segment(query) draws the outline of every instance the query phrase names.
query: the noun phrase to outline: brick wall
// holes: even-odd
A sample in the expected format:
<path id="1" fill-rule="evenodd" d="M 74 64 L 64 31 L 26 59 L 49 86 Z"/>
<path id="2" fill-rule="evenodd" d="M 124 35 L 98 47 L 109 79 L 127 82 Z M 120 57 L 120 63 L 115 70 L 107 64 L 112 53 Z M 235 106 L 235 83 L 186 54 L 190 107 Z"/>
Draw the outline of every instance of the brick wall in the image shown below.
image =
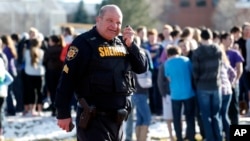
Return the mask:
<path id="1" fill-rule="evenodd" d="M 203 0 L 207 3 L 206 4 L 205 6 L 197 6 L 197 0 L 172 0 L 173 4 L 172 2 L 173 5 L 171 9 L 171 14 L 168 15 L 168 22 L 166 23 L 172 24 L 176 24 L 181 26 L 182 27 L 188 26 L 195 27 L 204 26 L 209 27 L 213 27 L 213 23 L 212 18 L 215 8 L 213 5 L 212 0 Z M 187 1 L 188 3 L 189 1 L 189 6 L 180 6 L 181 1 Z M 183 3 L 182 4 L 185 5 L 185 2 Z"/>

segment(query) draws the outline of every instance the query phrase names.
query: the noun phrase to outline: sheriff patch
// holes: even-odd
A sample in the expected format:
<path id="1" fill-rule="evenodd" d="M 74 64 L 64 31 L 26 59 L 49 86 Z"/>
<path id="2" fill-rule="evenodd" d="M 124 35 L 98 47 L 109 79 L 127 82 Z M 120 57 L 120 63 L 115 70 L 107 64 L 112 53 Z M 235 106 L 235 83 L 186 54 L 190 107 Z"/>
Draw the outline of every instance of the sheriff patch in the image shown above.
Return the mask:
<path id="1" fill-rule="evenodd" d="M 74 46 L 70 46 L 70 47 L 67 54 L 66 59 L 69 61 L 75 58 L 78 53 L 79 50 L 77 50 L 79 49 Z"/>
<path id="2" fill-rule="evenodd" d="M 101 57 L 105 57 L 120 56 L 126 56 L 127 52 L 125 48 L 125 47 L 120 46 L 114 47 L 116 46 L 111 46 L 105 47 L 99 46 L 101 47 L 98 47 L 99 54 Z"/>

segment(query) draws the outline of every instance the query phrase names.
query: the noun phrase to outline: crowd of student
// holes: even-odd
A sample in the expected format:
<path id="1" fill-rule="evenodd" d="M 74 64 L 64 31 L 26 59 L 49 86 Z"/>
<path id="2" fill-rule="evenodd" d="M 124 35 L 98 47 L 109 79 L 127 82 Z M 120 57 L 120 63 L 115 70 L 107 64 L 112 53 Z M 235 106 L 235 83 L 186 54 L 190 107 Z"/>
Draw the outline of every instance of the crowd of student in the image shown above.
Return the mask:
<path id="1" fill-rule="evenodd" d="M 148 29 L 144 26 L 137 28 L 137 34 L 141 40 L 141 47 L 149 51 L 153 64 L 151 71 L 152 75 L 153 86 L 147 90 L 151 116 L 160 116 L 166 121 L 171 141 L 175 138 L 179 141 L 186 139 L 195 140 L 195 124 L 198 123 L 200 134 L 204 140 L 215 141 L 229 140 L 229 128 L 230 124 L 239 125 L 239 115 L 248 115 L 248 111 L 250 104 L 249 100 L 250 94 L 250 71 L 250 23 L 246 22 L 241 26 L 234 26 L 228 31 L 223 31 L 219 32 L 205 27 L 185 27 L 182 29 L 178 26 L 164 25 L 161 31 L 154 29 Z M 131 140 L 131 134 L 130 117 L 127 123 L 126 136 L 127 141 Z M 182 115 L 184 115 L 187 126 L 185 133 L 185 137 L 182 137 Z M 137 132 L 138 123 L 136 123 L 136 137 L 144 140 L 147 135 L 147 128 L 144 128 L 144 138 L 139 136 Z M 149 127 L 148 118 L 144 118 L 144 126 Z M 172 123 L 173 125 L 176 137 L 173 136 L 172 129 Z M 135 118 L 143 119 L 137 113 Z M 245 109 L 240 109 L 243 102 Z M 136 93 L 132 96 L 132 100 Z M 148 117 L 148 114 L 143 115 Z M 143 127 L 141 124 L 139 127 Z"/>
<path id="2" fill-rule="evenodd" d="M 7 35 L 2 35 L 1 39 L 3 43 L 2 50 L 7 59 L 6 61 L 8 71 L 12 76 L 14 78 L 14 82 L 9 86 L 8 91 L 8 95 L 6 99 L 6 115 L 14 115 L 18 112 L 23 112 L 23 115 L 27 115 L 32 116 L 42 115 L 43 107 L 43 102 L 45 98 L 50 98 L 51 102 L 53 106 L 56 85 L 63 66 L 64 59 L 66 55 L 68 45 L 70 44 L 74 37 L 73 32 L 73 28 L 65 28 L 64 34 L 60 35 L 51 35 L 47 37 L 43 36 L 35 27 L 31 27 L 29 31 L 21 36 L 17 34 Z M 55 112 L 51 105 L 52 111 L 52 115 L 55 115 Z"/>
<path id="3" fill-rule="evenodd" d="M 66 55 L 68 47 L 74 37 L 74 30 L 72 27 L 68 27 L 64 28 L 63 34 L 59 35 L 51 35 L 47 37 L 43 36 L 35 27 L 31 27 L 28 32 L 21 35 L 17 34 L 5 35 L 1 35 L 0 44 L 0 60 L 6 69 L 1 69 L 1 74 L 4 74 L 4 70 L 7 70 L 11 77 L 12 83 L 8 82 L 8 77 L 4 77 L 3 80 L 4 83 L 0 82 L 0 99 L 4 99 L 0 103 L 1 113 L 1 117 L 10 116 L 14 116 L 18 113 L 20 113 L 24 116 L 43 116 L 43 110 L 52 110 L 52 116 L 56 116 L 56 111 L 53 105 L 54 105 L 55 93 L 57 85 L 63 66 L 64 59 Z M 49 107 L 45 109 L 44 102 L 49 103 Z M 2 124 L 0 125 L 1 134 L 2 136 Z M 2 122 L 4 118 L 1 118 L 1 123 Z M 72 102 L 75 100 L 73 98 Z"/>
<path id="4" fill-rule="evenodd" d="M 141 26 L 137 28 L 138 39 L 137 43 L 149 54 L 148 57 L 151 63 L 150 68 L 153 84 L 151 88 L 142 88 L 137 83 L 137 90 L 132 96 L 133 103 L 137 112 L 136 117 L 136 133 L 138 140 L 142 141 L 146 139 L 152 115 L 160 116 L 166 121 L 171 140 L 175 140 L 171 129 L 173 124 L 176 137 L 178 141 L 183 140 L 182 134 L 182 114 L 184 114 L 187 125 L 186 134 L 184 138 L 191 140 L 195 140 L 195 120 L 197 120 L 203 139 L 214 141 L 220 141 L 224 138 L 229 141 L 229 124 L 239 124 L 239 115 L 248 114 L 250 91 L 249 93 L 250 83 L 250 23 L 244 23 L 242 27 L 236 26 L 232 27 L 230 31 L 224 31 L 220 32 L 203 27 L 185 27 L 182 29 L 178 26 L 164 25 L 161 31 Z M 53 106 L 55 98 L 56 88 L 68 47 L 75 36 L 73 29 L 68 27 L 64 29 L 63 34 L 59 35 L 43 36 L 37 29 L 32 27 L 28 32 L 22 35 L 17 34 L 5 35 L 0 36 L 2 44 L 0 50 L 1 58 L 8 72 L 13 79 L 13 83 L 8 86 L 8 90 L 6 95 L 0 95 L 3 99 L 1 106 L 2 111 L 1 115 L 12 116 L 18 112 L 22 112 L 23 116 L 43 116 L 44 102 L 49 99 L 52 116 L 56 116 L 56 111 Z M 129 126 L 132 122 L 128 119 L 127 124 L 126 140 L 131 140 L 131 133 L 133 126 Z M 239 101 L 246 104 L 247 109 L 243 112 L 239 112 Z M 77 102 L 72 99 L 72 106 Z"/>

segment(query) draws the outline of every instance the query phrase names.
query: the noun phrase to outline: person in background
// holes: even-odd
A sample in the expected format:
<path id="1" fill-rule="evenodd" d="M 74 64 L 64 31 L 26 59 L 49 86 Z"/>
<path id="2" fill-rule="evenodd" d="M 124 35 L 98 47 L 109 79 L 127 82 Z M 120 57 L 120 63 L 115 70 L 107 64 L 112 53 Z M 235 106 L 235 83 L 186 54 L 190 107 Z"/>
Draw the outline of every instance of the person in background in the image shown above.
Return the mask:
<path id="1" fill-rule="evenodd" d="M 163 26 L 162 33 L 164 37 L 164 40 L 163 40 L 161 45 L 165 48 L 167 45 L 168 47 L 168 45 L 173 43 L 173 38 L 172 40 L 171 32 L 173 31 L 173 27 L 168 24 L 166 24 Z"/>
<path id="2" fill-rule="evenodd" d="M 234 41 L 238 41 L 241 37 L 242 35 L 242 31 L 241 27 L 237 26 L 233 26 L 230 30 L 230 32 L 233 36 Z"/>
<path id="3" fill-rule="evenodd" d="M 68 26 L 64 28 L 63 33 L 64 38 L 65 42 L 67 45 L 71 44 L 74 38 L 74 33 L 75 35 L 74 30 L 74 28 L 70 26 Z"/>
<path id="4" fill-rule="evenodd" d="M 139 26 L 136 31 L 139 38 L 140 38 L 140 42 L 142 43 L 140 43 L 143 48 L 145 48 L 144 44 L 145 46 L 145 44 L 148 40 L 147 34 L 147 30 L 146 26 Z"/>
<path id="5" fill-rule="evenodd" d="M 1 109 L 0 114 L 0 141 L 3 141 L 4 140 L 3 131 L 3 118 L 5 113 L 3 111 L 3 106 L 6 96 L 7 98 L 7 93 L 8 85 L 9 85 L 14 81 L 12 76 L 10 74 L 5 68 L 4 63 L 1 57 L 0 59 L 0 111 Z"/>
<path id="6" fill-rule="evenodd" d="M 142 85 L 139 79 L 142 76 L 146 77 L 146 75 L 149 75 L 146 71 L 145 74 L 141 74 L 141 76 L 135 73 L 135 86 L 136 90 L 132 96 L 132 102 L 134 105 L 136 113 L 136 139 L 139 141 L 146 141 L 147 139 L 148 129 L 151 122 L 151 112 L 147 101 L 148 99 L 149 88 L 152 87 L 144 87 L 144 85 Z M 151 56 L 148 50 L 141 48 L 139 49 L 143 52 L 145 52 L 147 59 L 149 63 L 148 65 L 150 67 L 148 71 L 150 74 L 153 66 L 152 59 L 150 58 Z M 140 43 L 138 38 L 137 41 L 137 45 L 140 46 Z M 148 78 L 150 79 L 152 83 L 152 77 Z"/>
<path id="7" fill-rule="evenodd" d="M 233 85 L 236 77 L 236 73 L 235 70 L 231 67 L 230 63 L 226 55 L 226 53 L 224 49 L 222 47 L 222 66 L 219 73 L 221 74 L 219 74 L 221 81 L 221 88 L 220 88 L 222 95 L 222 104 L 220 114 L 222 122 L 223 128 L 224 133 L 225 131 L 225 137 L 226 141 L 229 141 L 230 135 L 230 125 L 231 123 L 228 114 L 229 107 L 231 102 L 232 94 L 232 83 Z"/>
<path id="8" fill-rule="evenodd" d="M 63 61 L 60 60 L 60 55 L 62 51 L 63 47 L 65 47 L 65 45 L 64 38 L 60 35 L 51 35 L 49 38 L 48 44 L 49 46 L 47 50 L 45 52 L 43 59 L 43 65 L 45 66 L 46 70 L 46 75 L 45 80 L 46 84 L 49 94 L 51 101 L 51 105 L 50 105 L 52 112 L 52 116 L 56 116 L 56 111 L 54 106 L 55 102 L 56 89 L 60 76 L 61 72 L 63 68 Z"/>
<path id="9" fill-rule="evenodd" d="M 212 34 L 213 38 L 213 43 L 219 45 L 220 45 L 220 35 L 219 31 L 215 30 L 212 31 L 213 36 Z"/>
<path id="10" fill-rule="evenodd" d="M 194 51 L 192 56 L 193 76 L 195 86 L 198 100 L 199 108 L 200 106 L 201 117 L 205 133 L 206 141 L 222 141 L 222 131 L 221 124 L 220 113 L 222 102 L 222 96 L 219 90 L 221 83 L 219 77 L 219 71 L 221 68 L 221 64 L 222 56 L 221 49 L 217 45 L 213 44 L 212 38 L 213 39 L 211 30 L 207 28 L 203 28 L 201 32 L 201 39 L 202 37 L 201 45 Z"/>
<path id="11" fill-rule="evenodd" d="M 221 45 L 223 46 L 223 50 L 225 51 L 228 58 L 229 62 L 231 66 L 236 72 L 236 76 L 235 80 L 232 85 L 232 96 L 228 112 L 230 120 L 230 124 L 234 125 L 238 125 L 239 123 L 239 114 L 240 116 L 239 107 L 239 83 L 243 70 L 243 62 L 244 60 L 242 56 L 239 51 L 236 51 L 236 50 L 231 47 L 233 47 L 234 39 L 233 40 L 234 36 L 232 34 L 228 33 L 225 33 L 221 35 Z"/>
<path id="12" fill-rule="evenodd" d="M 182 111 L 184 107 L 184 111 L 185 119 L 187 126 L 187 132 L 186 136 L 189 141 L 194 141 L 195 139 L 195 102 L 194 91 L 192 85 L 192 66 L 191 62 L 188 57 L 182 56 L 181 57 L 181 52 L 180 48 L 176 46 L 171 46 L 167 51 L 168 59 L 164 64 L 164 76 L 168 78 L 169 83 L 172 106 L 173 118 L 174 129 L 176 134 L 177 140 L 178 141 L 183 141 L 182 132 Z"/>
<path id="13" fill-rule="evenodd" d="M 3 109 L 4 102 L 6 97 L 7 97 L 8 93 L 8 85 L 10 85 L 14 80 L 10 73 L 7 71 L 5 63 L 2 57 L 0 57 L 0 141 L 4 141 L 3 128 L 3 119 L 5 115 L 5 113 Z M 0 53 L 2 53 L 2 40 L 0 40 Z"/>
<path id="14" fill-rule="evenodd" d="M 246 60 L 247 64 L 246 62 L 246 67 L 245 68 L 247 72 L 246 71 L 247 74 L 246 75 L 248 82 L 248 86 L 249 100 L 250 98 L 250 38 L 249 38 L 246 43 L 246 57 L 247 55 Z M 250 104 L 250 99 L 249 101 L 249 106 Z M 249 113 L 250 115 L 250 111 L 249 109 Z"/>
<path id="15" fill-rule="evenodd" d="M 15 108 L 15 112 L 22 112 L 24 107 L 23 102 L 22 84 L 22 82 L 21 68 L 23 57 L 22 59 L 23 53 L 24 52 L 20 52 L 20 48 L 21 44 L 20 41 L 21 43 L 20 35 L 16 33 L 12 33 L 14 34 L 11 34 L 11 37 L 15 45 L 17 52 L 17 56 L 18 56 L 16 60 L 15 61 L 16 68 L 17 72 L 17 75 L 14 82 L 13 82 L 15 98 L 14 100 L 16 100 L 16 104 L 14 107 L 14 102 L 10 103 L 12 102 L 8 103 L 11 104 L 13 103 L 13 107 Z"/>
<path id="16" fill-rule="evenodd" d="M 178 45 L 179 39 L 180 41 L 180 36 L 182 31 L 177 30 L 173 30 L 170 34 L 172 38 L 172 45 Z"/>
<path id="17" fill-rule="evenodd" d="M 4 35 L 1 37 L 3 44 L 3 51 L 6 55 L 8 59 L 8 71 L 12 76 L 14 79 L 14 83 L 15 81 L 17 76 L 16 61 L 18 57 L 17 50 L 16 52 L 16 47 L 13 41 L 10 36 L 6 35 Z M 12 84 L 8 85 L 8 94 L 6 99 L 7 103 L 6 102 L 7 110 L 7 115 L 12 116 L 14 116 L 16 113 L 16 107 L 14 105 L 14 100 L 17 101 L 19 101 L 15 99 L 20 96 L 17 96 L 17 91 L 16 87 L 13 82 Z"/>
<path id="18" fill-rule="evenodd" d="M 163 31 L 162 32 L 164 39 L 161 43 L 162 46 L 166 51 L 168 47 L 173 44 L 173 40 L 171 34 L 172 30 L 173 32 L 173 27 L 167 24 L 166 23 L 163 27 Z M 163 63 L 167 58 L 167 53 L 164 51 L 163 50 L 160 56 L 160 63 Z M 180 31 L 182 31 L 178 28 L 174 29 Z"/>
<path id="19" fill-rule="evenodd" d="M 185 40 L 189 41 L 190 45 L 190 49 L 193 50 L 195 50 L 198 46 L 198 45 L 197 41 L 193 38 L 194 34 L 194 29 L 191 27 L 185 27 L 182 32 L 181 37 L 181 39 L 185 39 Z"/>
<path id="20" fill-rule="evenodd" d="M 235 42 L 239 45 L 239 49 L 241 54 L 244 59 L 243 66 L 243 72 L 241 76 L 239 84 L 240 86 L 240 103 L 241 103 L 246 106 L 243 107 L 248 107 L 246 108 L 244 113 L 242 112 L 241 114 L 247 114 L 250 106 L 249 96 L 250 97 L 249 85 L 250 83 L 247 77 L 247 75 L 246 64 L 248 63 L 247 60 L 247 51 L 246 44 L 248 39 L 250 39 L 250 23 L 248 22 L 247 22 L 243 24 L 242 29 L 242 36 Z"/>
<path id="21" fill-rule="evenodd" d="M 45 68 L 42 63 L 43 61 L 44 54 L 44 50 L 41 49 L 41 41 L 35 38 L 30 40 L 30 48 L 25 50 L 24 56 L 25 60 L 25 66 L 24 70 L 26 75 L 25 82 L 27 85 L 27 93 L 25 93 L 24 98 L 24 115 L 27 116 L 41 116 L 43 115 L 42 110 L 42 90 L 43 78 L 45 74 Z M 37 108 L 37 113 L 36 111 Z"/>
<path id="22" fill-rule="evenodd" d="M 201 35 L 200 37 L 201 33 L 201 30 L 198 28 L 193 28 L 194 32 L 193 33 L 193 38 L 197 43 L 199 47 L 201 40 Z"/>
<path id="23" fill-rule="evenodd" d="M 192 86 L 195 92 L 195 115 L 197 122 L 199 126 L 199 131 L 203 139 L 204 138 L 205 138 L 204 128 L 202 124 L 201 118 L 200 109 L 198 105 L 198 101 L 197 96 L 195 89 L 196 89 L 194 84 L 193 77 L 192 80 Z M 188 57 L 192 63 L 192 55 L 194 50 L 191 49 L 191 46 L 190 41 L 189 41 L 186 39 L 180 39 L 178 45 L 181 49 L 182 55 Z M 186 132 L 188 132 L 187 129 Z"/>
<path id="24" fill-rule="evenodd" d="M 159 71 L 157 80 L 159 91 L 162 97 L 163 111 L 163 119 L 166 121 L 168 130 L 169 137 L 171 141 L 174 141 L 174 137 L 172 131 L 173 131 L 172 124 L 173 121 L 172 106 L 170 93 L 169 82 L 167 78 L 166 78 L 164 74 L 165 70 L 164 69 L 164 65 L 162 65 L 166 62 L 163 62 L 159 68 Z M 165 48 L 164 51 L 167 51 Z"/>
<path id="25" fill-rule="evenodd" d="M 149 103 L 151 111 L 151 113 L 157 116 L 161 116 L 162 114 L 162 101 L 161 96 L 159 92 L 157 84 L 158 68 L 161 63 L 160 60 L 160 56 L 162 53 L 163 47 L 162 45 L 158 43 L 157 39 L 158 37 L 158 33 L 156 29 L 150 29 L 152 30 L 148 30 L 148 41 L 145 45 L 145 49 L 146 49 L 150 52 L 153 63 L 152 77 L 153 83 L 153 87 L 149 89 Z"/>

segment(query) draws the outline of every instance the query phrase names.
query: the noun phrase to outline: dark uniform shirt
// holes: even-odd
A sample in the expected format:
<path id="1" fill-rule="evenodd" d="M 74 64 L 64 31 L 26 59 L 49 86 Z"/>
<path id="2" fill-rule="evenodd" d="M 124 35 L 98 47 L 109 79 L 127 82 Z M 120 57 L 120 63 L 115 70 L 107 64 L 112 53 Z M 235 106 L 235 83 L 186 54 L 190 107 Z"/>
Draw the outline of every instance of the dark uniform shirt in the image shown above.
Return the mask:
<path id="1" fill-rule="evenodd" d="M 121 78 L 127 77 L 127 75 L 123 76 L 123 74 L 132 71 L 136 73 L 144 73 L 147 69 L 147 61 L 145 55 L 139 51 L 139 48 L 133 43 L 130 48 L 125 47 L 119 38 L 115 38 L 111 41 L 106 40 L 100 36 L 95 27 L 89 31 L 78 36 L 72 43 L 69 48 L 61 77 L 58 85 L 56 97 L 55 105 L 58 111 L 57 119 L 70 118 L 70 102 L 73 95 L 76 94 L 76 97 L 79 98 L 84 97 L 89 105 L 94 105 L 97 109 L 114 110 L 126 107 L 127 96 L 126 93 L 122 94 L 123 90 L 119 93 L 115 91 L 114 93 L 110 94 L 105 93 L 106 89 L 115 87 L 122 82 Z M 121 64 L 121 62 L 124 63 L 128 62 L 129 66 Z M 103 87 L 103 94 L 99 94 Z M 93 85 L 97 83 L 102 85 Z M 107 67 L 105 66 L 107 63 Z"/>

